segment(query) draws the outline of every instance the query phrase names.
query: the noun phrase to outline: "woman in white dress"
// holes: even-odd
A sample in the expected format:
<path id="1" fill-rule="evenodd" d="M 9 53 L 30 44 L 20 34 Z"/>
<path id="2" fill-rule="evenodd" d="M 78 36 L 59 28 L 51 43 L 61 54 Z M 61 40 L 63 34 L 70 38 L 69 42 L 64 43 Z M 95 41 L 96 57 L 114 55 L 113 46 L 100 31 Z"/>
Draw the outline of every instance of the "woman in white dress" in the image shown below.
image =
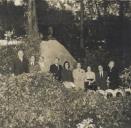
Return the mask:
<path id="1" fill-rule="evenodd" d="M 85 91 L 89 90 L 88 89 L 92 90 L 96 90 L 96 85 L 95 84 L 96 78 L 95 74 L 92 70 L 90 66 L 88 66 L 87 69 L 85 81 Z"/>

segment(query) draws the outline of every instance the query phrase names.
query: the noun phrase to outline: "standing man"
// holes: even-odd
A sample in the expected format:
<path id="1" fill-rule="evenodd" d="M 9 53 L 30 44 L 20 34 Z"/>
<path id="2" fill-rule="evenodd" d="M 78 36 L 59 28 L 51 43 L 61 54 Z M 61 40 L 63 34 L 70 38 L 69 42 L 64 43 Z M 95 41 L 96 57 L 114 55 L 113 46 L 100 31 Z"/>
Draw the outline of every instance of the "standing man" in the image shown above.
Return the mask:
<path id="1" fill-rule="evenodd" d="M 96 74 L 96 82 L 98 89 L 105 90 L 107 89 L 107 73 L 103 70 L 103 66 L 101 65 L 99 65 L 98 68 L 98 72 Z"/>
<path id="2" fill-rule="evenodd" d="M 23 73 L 29 73 L 29 64 L 28 60 L 24 57 L 24 53 L 23 50 L 19 50 L 18 53 L 17 57 L 13 64 L 13 74 L 15 75 L 19 75 Z"/>
<path id="3" fill-rule="evenodd" d="M 61 77 L 62 67 L 59 63 L 60 60 L 57 56 L 55 59 L 55 63 L 50 66 L 50 72 L 56 80 L 61 81 Z"/>
<path id="4" fill-rule="evenodd" d="M 108 65 L 108 70 L 107 71 L 108 75 L 109 87 L 111 89 L 116 89 L 120 86 L 118 85 L 119 83 L 119 74 L 117 68 L 115 66 L 115 62 L 114 61 L 110 61 Z"/>

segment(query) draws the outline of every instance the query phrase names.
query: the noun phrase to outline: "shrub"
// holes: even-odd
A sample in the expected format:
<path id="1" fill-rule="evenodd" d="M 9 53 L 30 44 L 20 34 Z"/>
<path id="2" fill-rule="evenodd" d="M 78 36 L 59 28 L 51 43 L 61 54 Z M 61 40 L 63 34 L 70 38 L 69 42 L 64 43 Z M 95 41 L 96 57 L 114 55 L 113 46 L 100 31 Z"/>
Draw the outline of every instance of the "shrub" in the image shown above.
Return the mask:
<path id="1" fill-rule="evenodd" d="M 122 83 L 124 87 L 131 87 L 131 66 L 129 66 L 129 67 L 124 69 L 121 73 L 120 76 Z"/>
<path id="2" fill-rule="evenodd" d="M 22 127 L 29 128 L 43 128 L 47 127 L 52 128 L 76 128 L 76 125 L 84 120 L 89 118 L 93 119 L 93 123 L 99 128 L 100 126 L 106 128 L 124 128 L 122 127 L 129 128 L 124 125 L 129 121 L 131 121 L 131 117 L 130 104 L 131 103 L 130 96 L 124 98 L 122 97 L 106 99 L 98 93 L 92 91 L 87 93 L 82 91 L 70 90 L 65 89 L 63 85 L 56 81 L 52 81 L 52 76 L 41 73 L 35 74 L 25 74 L 18 76 L 12 77 L 2 76 L 0 79 L 0 118 L 1 118 L 0 123 L 1 127 L 6 128 L 24 128 Z"/>

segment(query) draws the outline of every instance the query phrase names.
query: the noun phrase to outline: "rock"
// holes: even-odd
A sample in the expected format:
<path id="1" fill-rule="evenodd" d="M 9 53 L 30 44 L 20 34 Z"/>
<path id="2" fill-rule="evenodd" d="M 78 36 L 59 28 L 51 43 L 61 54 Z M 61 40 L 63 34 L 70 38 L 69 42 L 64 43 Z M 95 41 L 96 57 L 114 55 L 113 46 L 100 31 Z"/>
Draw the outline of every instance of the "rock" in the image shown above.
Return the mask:
<path id="1" fill-rule="evenodd" d="M 47 41 L 42 41 L 40 45 L 40 54 L 41 58 L 42 58 L 44 59 L 40 59 L 40 67 L 42 71 L 47 72 L 48 72 L 51 64 L 53 64 L 56 57 L 60 58 L 60 63 L 63 67 L 63 63 L 66 61 L 69 61 L 71 66 L 71 70 L 73 68 L 76 62 L 76 61 L 65 47 L 60 43 L 56 40 L 49 40 Z"/>

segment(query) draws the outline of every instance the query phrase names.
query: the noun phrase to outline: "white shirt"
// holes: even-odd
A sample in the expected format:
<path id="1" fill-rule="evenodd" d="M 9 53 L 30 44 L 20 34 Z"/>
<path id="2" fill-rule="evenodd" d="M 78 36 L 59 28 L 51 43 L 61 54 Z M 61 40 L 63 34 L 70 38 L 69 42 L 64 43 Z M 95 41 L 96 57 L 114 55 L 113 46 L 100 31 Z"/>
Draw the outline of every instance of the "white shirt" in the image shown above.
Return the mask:
<path id="1" fill-rule="evenodd" d="M 31 62 L 30 65 L 33 66 L 36 64 L 33 62 Z"/>
<path id="2" fill-rule="evenodd" d="M 59 71 L 59 64 L 55 64 L 57 67 Z"/>
<path id="3" fill-rule="evenodd" d="M 103 78 L 103 71 L 101 71 L 99 73 L 101 78 L 102 76 Z"/>

